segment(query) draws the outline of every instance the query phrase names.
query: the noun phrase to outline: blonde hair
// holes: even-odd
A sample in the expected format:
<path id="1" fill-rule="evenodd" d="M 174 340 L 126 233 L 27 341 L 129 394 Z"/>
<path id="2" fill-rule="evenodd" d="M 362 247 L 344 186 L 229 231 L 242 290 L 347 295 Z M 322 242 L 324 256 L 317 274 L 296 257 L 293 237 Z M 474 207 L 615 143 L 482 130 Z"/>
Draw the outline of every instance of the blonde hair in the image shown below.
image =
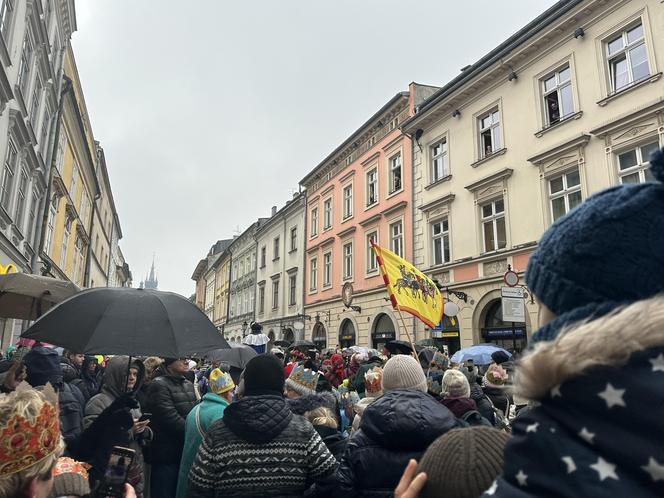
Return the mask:
<path id="1" fill-rule="evenodd" d="M 145 359 L 143 363 L 145 370 L 145 374 L 148 379 L 152 379 L 152 374 L 153 376 L 154 371 L 163 361 L 160 357 L 152 356 Z"/>
<path id="2" fill-rule="evenodd" d="M 23 493 L 33 480 L 47 481 L 51 478 L 53 469 L 58 459 L 64 451 L 64 443 L 61 437 L 55 452 L 33 465 L 21 471 L 5 476 L 0 476 L 0 498 L 10 498 L 19 496 Z M 0 396 L 0 426 L 5 426 L 13 416 L 20 415 L 33 424 L 38 416 L 42 407 L 46 401 L 44 395 L 35 389 L 22 389 L 10 394 Z"/>
<path id="3" fill-rule="evenodd" d="M 304 414 L 305 418 L 311 422 L 315 426 L 324 426 L 336 429 L 338 428 L 338 424 L 336 418 L 333 413 L 329 408 L 322 406 L 309 411 Z"/>

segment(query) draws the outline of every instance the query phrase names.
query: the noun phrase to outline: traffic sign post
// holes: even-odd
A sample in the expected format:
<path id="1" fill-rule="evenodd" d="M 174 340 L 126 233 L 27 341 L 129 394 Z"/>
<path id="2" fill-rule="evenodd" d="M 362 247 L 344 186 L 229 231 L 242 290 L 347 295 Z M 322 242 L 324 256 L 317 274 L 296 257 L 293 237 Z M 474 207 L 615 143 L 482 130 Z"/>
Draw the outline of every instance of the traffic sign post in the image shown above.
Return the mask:
<path id="1" fill-rule="evenodd" d="M 512 287 L 508 286 L 501 288 L 501 300 L 503 321 L 512 323 L 512 330 L 513 348 L 516 352 L 516 335 L 515 324 L 516 322 L 525 323 L 525 296 L 524 289 L 520 287 Z"/>

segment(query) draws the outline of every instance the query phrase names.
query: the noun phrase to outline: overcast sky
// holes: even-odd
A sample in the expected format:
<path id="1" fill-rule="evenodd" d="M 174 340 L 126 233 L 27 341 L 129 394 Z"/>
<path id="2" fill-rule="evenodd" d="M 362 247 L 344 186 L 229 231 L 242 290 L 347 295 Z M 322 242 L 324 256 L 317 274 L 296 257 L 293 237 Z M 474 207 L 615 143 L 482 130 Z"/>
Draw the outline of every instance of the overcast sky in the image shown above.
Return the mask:
<path id="1" fill-rule="evenodd" d="M 272 205 L 282 206 L 304 176 L 397 92 L 406 90 L 410 81 L 441 86 L 551 5 L 554 0 L 477 0 L 458 2 L 435 0 L 402 1 L 388 0 L 188 0 L 76 0 L 78 31 L 73 36 L 73 45 L 94 134 L 104 147 L 116 205 L 124 236 L 120 243 L 137 285 L 149 269 L 154 251 L 161 289 L 192 295 L 195 284 L 189 279 L 197 263 L 217 239 L 230 238 L 238 227 L 242 231 L 259 216 L 268 216 Z"/>

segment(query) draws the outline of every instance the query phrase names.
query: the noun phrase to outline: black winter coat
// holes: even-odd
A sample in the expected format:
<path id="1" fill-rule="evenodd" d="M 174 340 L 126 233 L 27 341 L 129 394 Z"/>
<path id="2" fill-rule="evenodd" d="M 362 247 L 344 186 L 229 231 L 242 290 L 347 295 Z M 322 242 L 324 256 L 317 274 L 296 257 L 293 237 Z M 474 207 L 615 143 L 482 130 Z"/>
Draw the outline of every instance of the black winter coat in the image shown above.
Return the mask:
<path id="1" fill-rule="evenodd" d="M 482 416 L 495 426 L 496 422 L 492 404 L 484 393 L 481 387 L 476 383 L 471 384 L 471 393 L 470 398 L 474 400 L 477 406 L 477 409 Z"/>
<path id="2" fill-rule="evenodd" d="M 149 384 L 147 406 L 142 409 L 152 414 L 150 425 L 154 434 L 154 438 L 145 459 L 150 463 L 179 464 L 184 446 L 186 419 L 187 415 L 196 404 L 196 397 L 193 384 L 181 376 L 172 375 L 162 365 L 157 369 L 155 379 Z"/>
<path id="3" fill-rule="evenodd" d="M 359 429 L 350 439 L 339 469 L 339 495 L 347 497 L 356 496 L 391 497 L 409 460 L 413 458 L 418 460 L 430 444 L 438 437 L 457 425 L 455 417 L 449 410 L 428 394 L 418 391 L 400 389 L 388 392 L 369 405 L 364 412 Z"/>

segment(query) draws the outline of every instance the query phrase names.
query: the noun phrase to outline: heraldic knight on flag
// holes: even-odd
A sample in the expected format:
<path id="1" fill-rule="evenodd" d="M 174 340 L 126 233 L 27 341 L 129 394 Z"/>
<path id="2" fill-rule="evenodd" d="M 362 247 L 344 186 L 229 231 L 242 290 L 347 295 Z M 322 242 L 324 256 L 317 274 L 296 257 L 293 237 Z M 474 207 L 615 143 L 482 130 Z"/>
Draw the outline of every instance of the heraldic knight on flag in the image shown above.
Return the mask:
<path id="1" fill-rule="evenodd" d="M 371 244 L 377 258 L 378 264 L 393 306 L 397 310 L 408 312 L 418 318 L 430 328 L 436 327 L 442 319 L 443 313 L 443 296 L 433 281 L 417 268 L 396 254 L 375 244 L 372 239 Z"/>

